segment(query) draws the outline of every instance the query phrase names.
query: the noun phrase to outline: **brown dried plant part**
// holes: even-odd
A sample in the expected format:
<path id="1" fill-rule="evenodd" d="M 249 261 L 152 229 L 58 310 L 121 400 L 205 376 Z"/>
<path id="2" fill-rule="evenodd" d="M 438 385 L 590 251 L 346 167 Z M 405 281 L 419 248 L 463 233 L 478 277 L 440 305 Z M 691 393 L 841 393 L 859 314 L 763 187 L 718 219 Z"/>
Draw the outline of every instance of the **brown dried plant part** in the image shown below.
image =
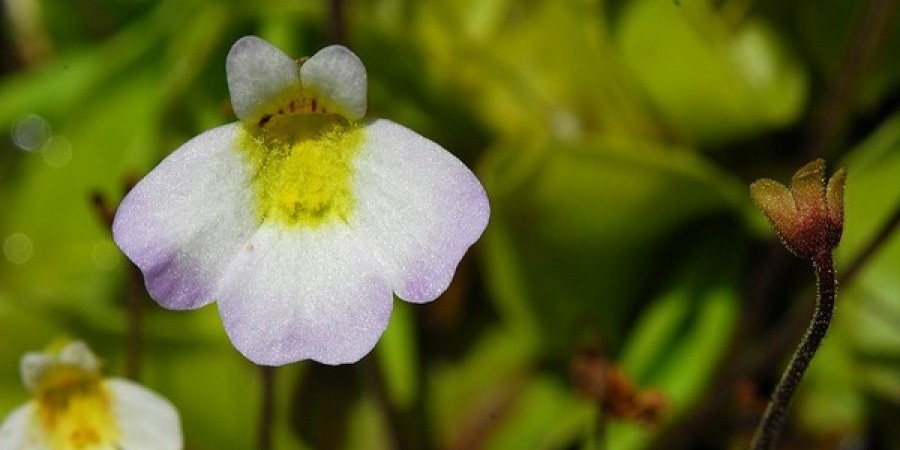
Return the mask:
<path id="1" fill-rule="evenodd" d="M 656 390 L 639 390 L 620 368 L 597 353 L 583 352 L 572 358 L 571 373 L 576 390 L 583 396 L 597 402 L 604 416 L 628 422 L 633 422 L 650 426 L 660 425 L 669 406 L 668 398 L 661 392 Z"/>

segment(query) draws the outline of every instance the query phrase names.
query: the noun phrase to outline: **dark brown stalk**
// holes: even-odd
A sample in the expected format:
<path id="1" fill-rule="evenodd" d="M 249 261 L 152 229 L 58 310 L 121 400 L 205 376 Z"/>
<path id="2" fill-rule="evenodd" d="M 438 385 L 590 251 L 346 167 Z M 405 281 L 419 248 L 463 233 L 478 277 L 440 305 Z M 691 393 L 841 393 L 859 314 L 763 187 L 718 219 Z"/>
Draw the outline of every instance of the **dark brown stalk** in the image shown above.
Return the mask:
<path id="1" fill-rule="evenodd" d="M 836 292 L 836 284 L 833 257 L 831 251 L 822 251 L 812 259 L 817 281 L 817 298 L 815 311 L 807 332 L 777 386 L 756 433 L 751 448 L 755 450 L 767 450 L 773 448 L 781 431 L 787 411 L 796 390 L 815 353 L 823 341 L 831 321 L 834 311 Z"/>
<path id="2" fill-rule="evenodd" d="M 329 36 L 333 44 L 337 44 L 346 45 L 346 28 L 345 24 L 346 20 L 346 4 L 344 0 L 329 0 Z"/>
<path id="3" fill-rule="evenodd" d="M 424 441 L 415 428 L 411 417 L 396 407 L 391 400 L 384 375 L 384 371 L 377 353 L 377 348 L 359 362 L 364 382 L 372 392 L 385 418 L 391 440 L 391 448 L 402 450 L 412 450 L 424 448 Z"/>
<path id="4" fill-rule="evenodd" d="M 275 408 L 275 375 L 276 368 L 267 366 L 260 366 L 261 382 L 261 393 L 258 436 L 258 448 L 261 450 L 271 450 L 273 446 L 273 436 Z"/>

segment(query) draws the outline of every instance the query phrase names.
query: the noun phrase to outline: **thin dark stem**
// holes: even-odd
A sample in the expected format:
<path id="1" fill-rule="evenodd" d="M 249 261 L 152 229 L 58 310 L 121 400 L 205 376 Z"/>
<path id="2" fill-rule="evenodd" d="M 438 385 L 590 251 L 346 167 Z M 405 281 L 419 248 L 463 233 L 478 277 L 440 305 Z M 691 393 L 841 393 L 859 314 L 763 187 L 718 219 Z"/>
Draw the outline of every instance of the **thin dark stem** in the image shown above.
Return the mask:
<path id="1" fill-rule="evenodd" d="M 139 381 L 140 377 L 141 369 L 142 345 L 141 341 L 142 329 L 142 316 L 143 304 L 145 292 L 143 284 L 143 277 L 139 269 L 134 265 L 129 263 L 129 284 L 127 298 L 127 345 L 126 376 L 135 381 Z"/>
<path id="2" fill-rule="evenodd" d="M 847 126 L 851 106 L 858 92 L 885 42 L 885 36 L 890 29 L 895 9 L 895 0 L 870 0 L 863 3 L 852 32 L 848 39 L 840 60 L 837 65 L 837 71 L 830 81 L 829 89 L 819 103 L 813 110 L 810 132 L 810 138 L 807 148 L 807 159 L 818 156 L 827 156 L 837 147 Z"/>
<path id="3" fill-rule="evenodd" d="M 817 281 L 817 300 L 812 322 L 776 388 L 772 398 L 757 429 L 751 448 L 755 450 L 765 450 L 773 448 L 781 431 L 787 411 L 796 390 L 817 349 L 821 345 L 833 316 L 836 292 L 836 284 L 833 257 L 830 251 L 823 251 L 812 259 Z"/>
<path id="4" fill-rule="evenodd" d="M 261 378 L 261 401 L 259 419 L 258 449 L 262 450 L 272 450 L 272 445 L 274 421 L 275 397 L 275 368 L 267 366 L 260 366 Z"/>
<path id="5" fill-rule="evenodd" d="M 651 449 L 662 449 L 687 447 L 696 440 L 698 435 L 707 430 L 707 424 L 714 420 L 717 409 L 726 397 L 714 394 L 730 389 L 742 377 L 749 373 L 757 373 L 765 367 L 769 367 L 785 353 L 790 343 L 800 338 L 798 331 L 811 312 L 805 301 L 798 301 L 787 316 L 768 337 L 750 351 L 738 344 L 750 340 L 756 331 L 755 318 L 759 316 L 759 311 L 750 305 L 762 305 L 772 289 L 775 274 L 780 272 L 786 261 L 786 255 L 781 245 L 773 240 L 764 263 L 759 266 L 748 291 L 743 296 L 741 317 L 745 317 L 730 344 L 730 351 L 718 368 L 718 374 L 705 390 L 706 394 L 700 396 L 701 402 L 678 423 L 660 434 L 653 442 Z M 840 283 L 844 285 L 851 284 L 884 245 L 900 225 L 900 207 L 898 207 L 870 241 L 851 261 L 842 272 Z"/>
<path id="6" fill-rule="evenodd" d="M 142 314 L 145 292 L 142 273 L 134 264 L 128 262 L 129 270 L 125 303 L 126 311 L 126 377 L 135 381 L 140 380 L 142 349 L 141 337 L 142 331 Z M 108 229 L 112 228 L 115 216 L 115 211 L 107 201 L 105 196 L 100 192 L 95 190 L 90 198 L 97 215 Z M 129 191 L 134 184 L 127 180 L 124 187 L 125 194 Z"/>
<path id="7" fill-rule="evenodd" d="M 409 416 L 395 406 L 389 396 L 388 389 L 384 375 L 384 371 L 377 353 L 377 348 L 364 358 L 360 362 L 364 380 L 375 396 L 377 402 L 384 415 L 392 442 L 392 448 L 400 450 L 408 450 L 423 448 L 423 441 L 417 433 Z"/>
<path id="8" fill-rule="evenodd" d="M 329 32 L 332 43 L 346 45 L 345 16 L 345 4 L 344 0 L 329 0 Z"/>

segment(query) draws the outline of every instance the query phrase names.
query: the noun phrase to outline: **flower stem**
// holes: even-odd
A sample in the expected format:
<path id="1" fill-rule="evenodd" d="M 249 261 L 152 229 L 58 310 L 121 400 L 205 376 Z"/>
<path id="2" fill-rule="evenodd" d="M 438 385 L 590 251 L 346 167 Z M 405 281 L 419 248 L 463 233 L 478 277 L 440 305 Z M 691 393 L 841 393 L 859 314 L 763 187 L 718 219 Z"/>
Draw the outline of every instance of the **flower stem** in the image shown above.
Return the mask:
<path id="1" fill-rule="evenodd" d="M 263 450 L 271 450 L 272 446 L 272 440 L 274 419 L 275 399 L 275 368 L 267 366 L 260 366 L 261 380 L 261 401 L 259 419 L 258 449 Z"/>
<path id="2" fill-rule="evenodd" d="M 379 357 L 377 346 L 372 352 L 360 361 L 360 366 L 366 383 L 372 391 L 385 419 L 391 443 L 391 448 L 399 450 L 409 450 L 421 448 L 429 448 L 425 443 L 424 439 L 414 425 L 413 417 L 400 409 L 392 402 L 389 394 L 383 366 Z"/>
<path id="3" fill-rule="evenodd" d="M 833 256 L 830 250 L 823 250 L 812 259 L 817 281 L 817 300 L 813 318 L 805 335 L 776 388 L 754 437 L 751 450 L 765 450 L 773 448 L 779 435 L 789 406 L 796 390 L 817 349 L 823 341 L 833 315 L 836 295 L 836 283 Z"/>
<path id="4" fill-rule="evenodd" d="M 134 381 L 140 381 L 142 350 L 141 336 L 142 332 L 142 314 L 145 291 L 142 272 L 133 263 L 127 262 L 129 272 L 127 284 L 126 299 L 126 346 L 127 350 L 125 371 L 128 378 Z M 91 201 L 97 215 L 108 229 L 112 228 L 115 216 L 115 211 L 107 201 L 106 197 L 99 191 L 94 191 L 91 196 Z M 124 192 L 126 193 L 133 187 L 133 183 L 125 181 Z"/>
<path id="5" fill-rule="evenodd" d="M 344 0 L 330 0 L 329 5 L 329 33 L 332 43 L 346 45 L 346 29 L 345 25 L 346 19 L 346 6 Z"/>
<path id="6" fill-rule="evenodd" d="M 142 275 L 139 269 L 129 262 L 129 285 L 127 295 L 127 345 L 126 374 L 128 378 L 139 382 L 141 370 L 142 346 L 141 338 L 142 330 L 142 315 L 144 297 L 145 293 Z"/>

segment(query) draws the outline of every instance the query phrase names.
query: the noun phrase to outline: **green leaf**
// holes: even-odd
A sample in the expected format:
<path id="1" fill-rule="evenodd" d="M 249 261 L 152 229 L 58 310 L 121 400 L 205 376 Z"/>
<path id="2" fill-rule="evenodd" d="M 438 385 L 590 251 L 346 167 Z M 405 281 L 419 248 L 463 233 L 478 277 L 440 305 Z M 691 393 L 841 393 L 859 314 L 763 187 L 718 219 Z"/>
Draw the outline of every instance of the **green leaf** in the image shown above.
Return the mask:
<path id="1" fill-rule="evenodd" d="M 672 281 L 644 311 L 631 331 L 620 358 L 623 370 L 637 381 L 642 388 L 660 390 L 669 400 L 670 407 L 665 417 L 665 421 L 673 421 L 694 404 L 711 378 L 728 347 L 738 319 L 740 297 L 737 287 L 743 244 L 724 232 L 709 232 L 706 239 L 698 242 L 685 261 L 679 264 Z M 656 430 L 633 424 L 612 422 L 609 429 L 609 443 L 611 448 L 622 449 L 640 448 L 649 442 Z"/>
<path id="2" fill-rule="evenodd" d="M 598 139 L 574 143 L 554 142 L 535 147 L 500 148 L 491 153 L 481 172 L 493 206 L 491 223 L 483 241 L 487 274 L 494 297 L 505 318 L 526 329 L 538 327 L 545 333 L 542 342 L 547 349 L 568 349 L 583 340 L 594 341 L 598 338 L 611 348 L 618 346 L 625 323 L 654 268 L 660 249 L 674 230 L 699 217 L 749 203 L 744 185 L 726 176 L 694 154 L 684 150 Z"/>
<path id="3" fill-rule="evenodd" d="M 781 127 L 795 121 L 802 111 L 807 95 L 806 74 L 780 38 L 761 18 L 749 18 L 739 23 L 729 23 L 724 15 L 710 9 L 710 1 L 670 2 L 654 0 L 637 0 L 629 3 L 617 21 L 617 40 L 625 61 L 640 82 L 649 99 L 668 123 L 685 139 L 702 145 L 719 144 Z"/>

